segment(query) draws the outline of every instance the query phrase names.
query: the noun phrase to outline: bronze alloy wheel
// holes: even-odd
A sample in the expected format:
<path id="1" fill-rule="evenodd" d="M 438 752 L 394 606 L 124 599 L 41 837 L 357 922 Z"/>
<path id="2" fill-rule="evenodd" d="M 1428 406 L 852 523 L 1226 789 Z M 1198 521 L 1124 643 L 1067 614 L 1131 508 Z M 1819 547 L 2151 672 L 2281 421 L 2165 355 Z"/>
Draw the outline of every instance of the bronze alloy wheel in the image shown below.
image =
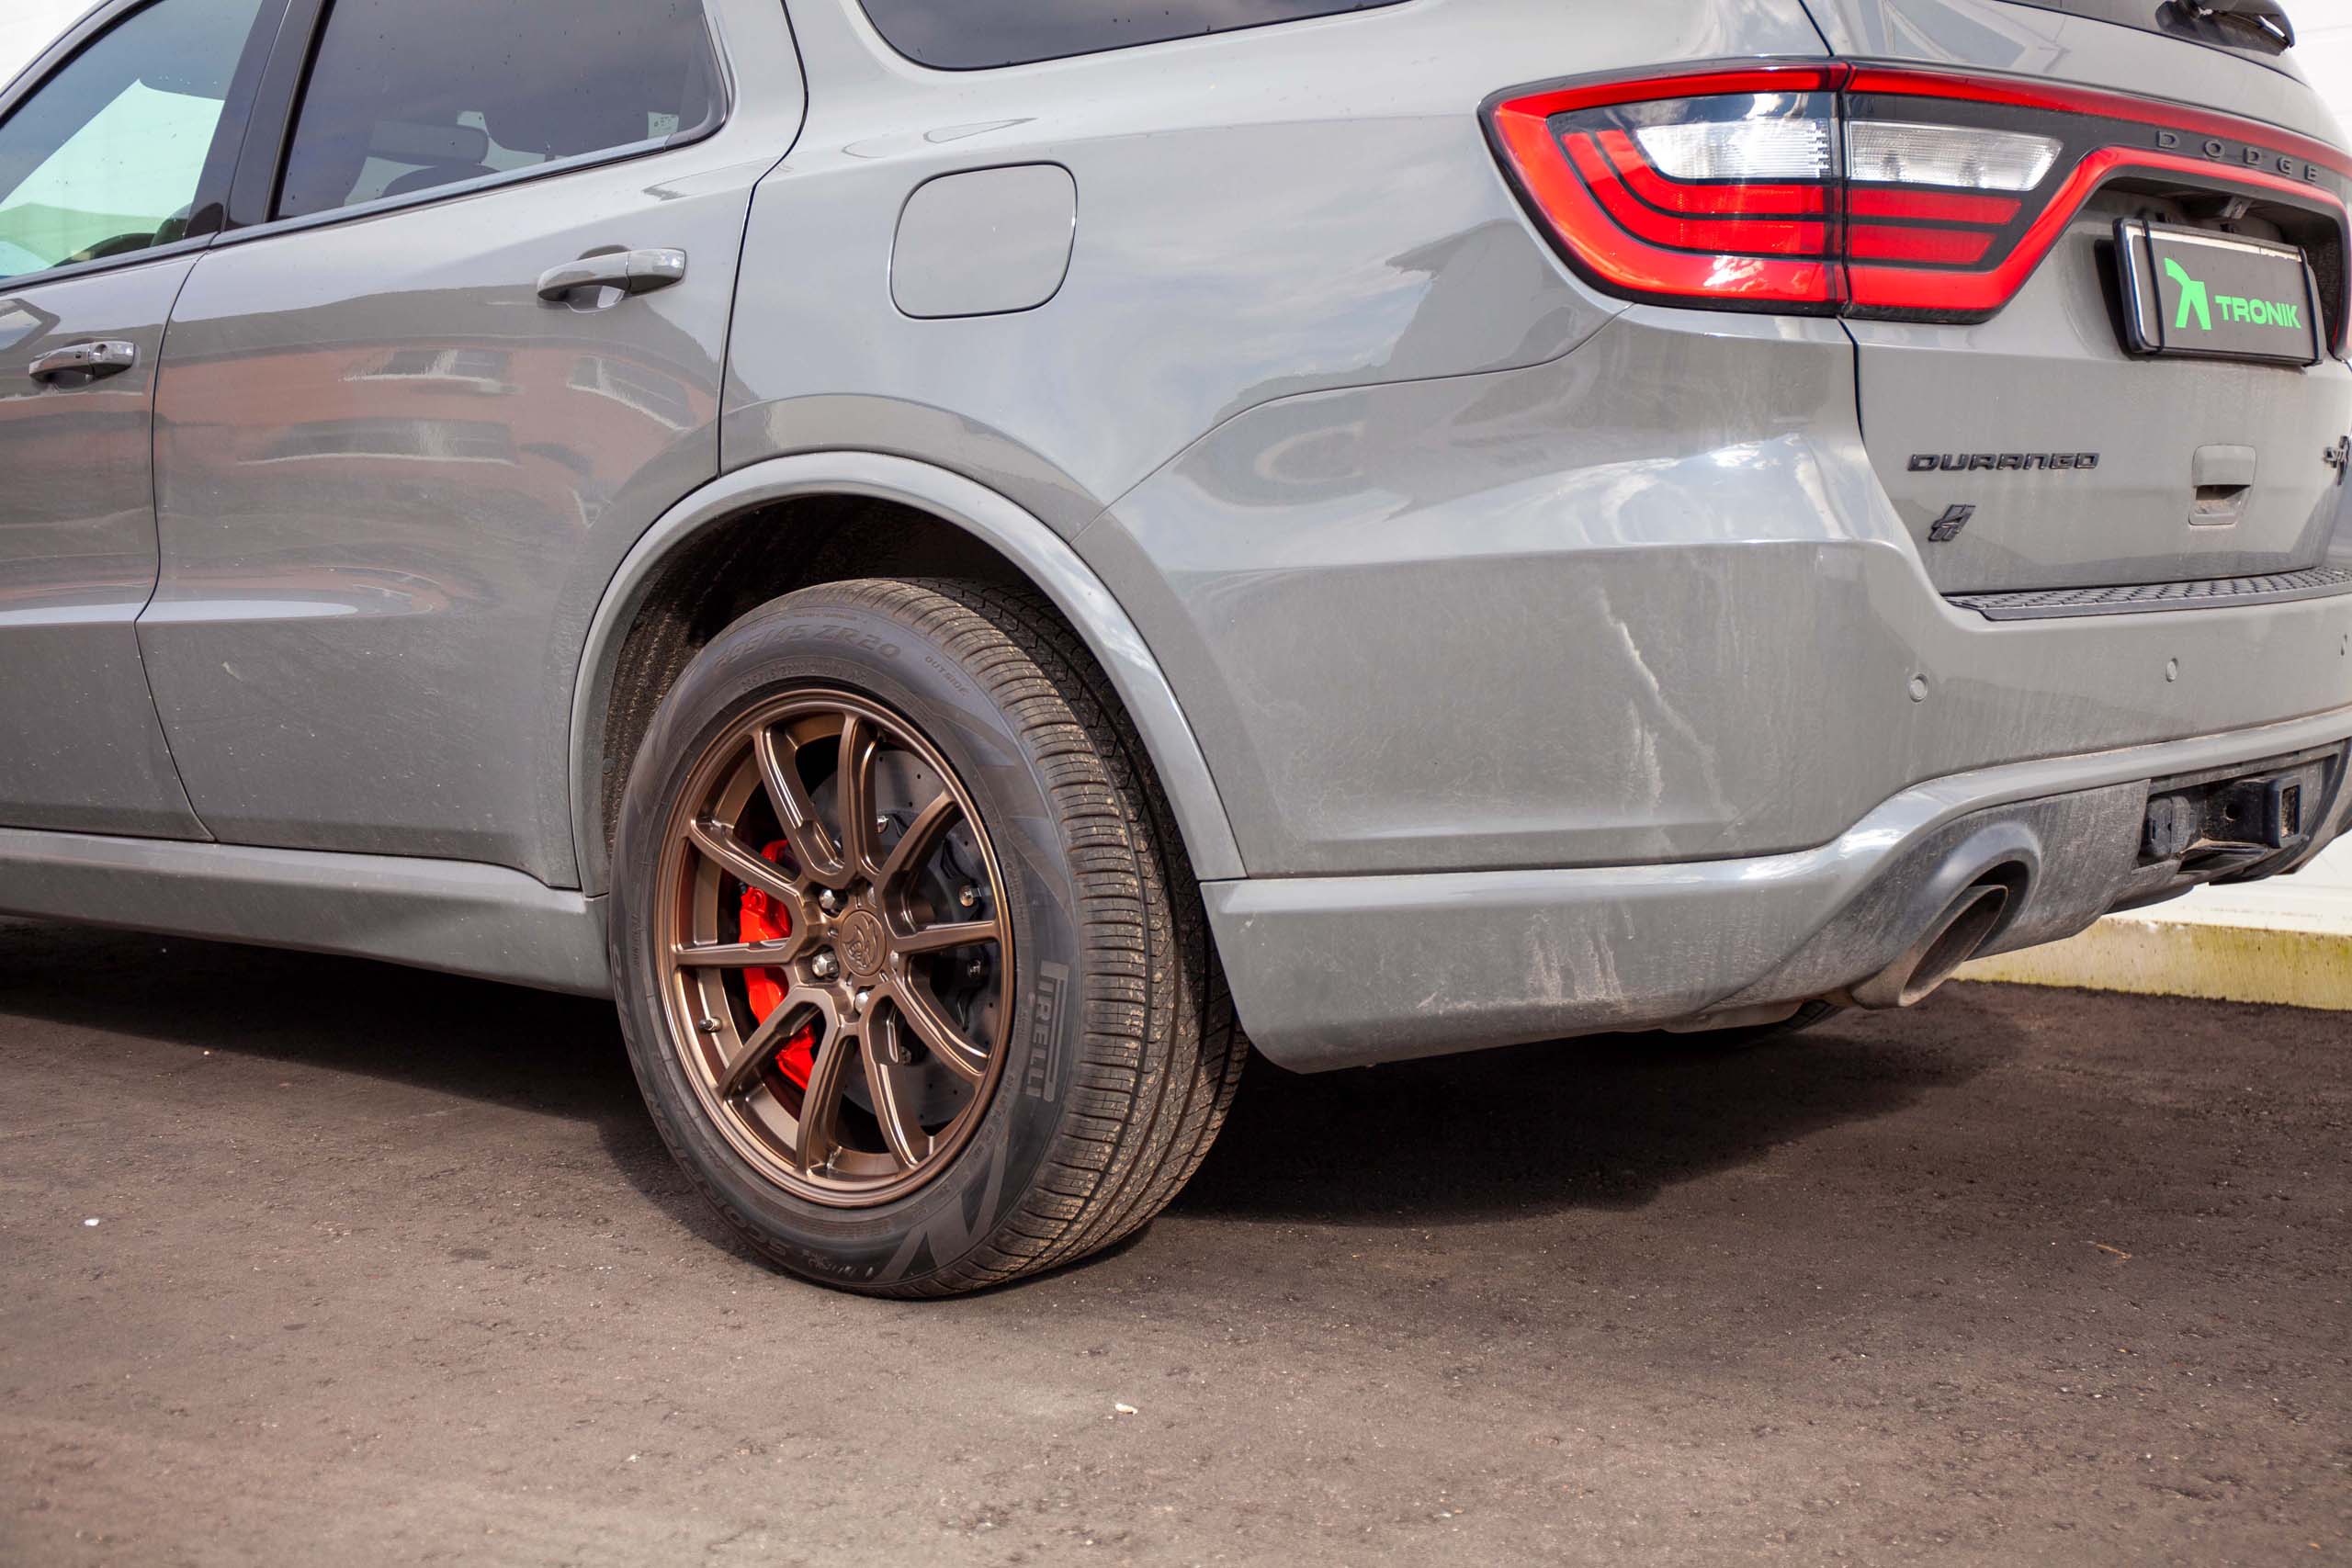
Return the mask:
<path id="1" fill-rule="evenodd" d="M 1012 938 L 996 859 L 971 798 L 940 752 L 899 715 L 850 691 L 810 687 L 778 696 L 725 729 L 696 763 L 673 813 L 659 868 L 653 926 L 666 1029 L 691 1086 L 725 1140 L 766 1178 L 801 1198 L 833 1207 L 868 1207 L 907 1195 L 948 1167 L 985 1114 L 1006 1057 Z"/>
<path id="2" fill-rule="evenodd" d="M 745 1244 L 781 1269 L 840 1289 L 904 1298 L 952 1295 L 1049 1269 L 1118 1243 L 1159 1213 L 1198 1167 L 1226 1114 L 1247 1057 L 1171 809 L 1107 679 L 1047 603 L 1020 589 L 963 581 L 866 579 L 812 583 L 746 611 L 684 661 L 650 716 L 616 806 L 607 946 L 623 1033 L 654 1125 L 691 1181 Z"/>

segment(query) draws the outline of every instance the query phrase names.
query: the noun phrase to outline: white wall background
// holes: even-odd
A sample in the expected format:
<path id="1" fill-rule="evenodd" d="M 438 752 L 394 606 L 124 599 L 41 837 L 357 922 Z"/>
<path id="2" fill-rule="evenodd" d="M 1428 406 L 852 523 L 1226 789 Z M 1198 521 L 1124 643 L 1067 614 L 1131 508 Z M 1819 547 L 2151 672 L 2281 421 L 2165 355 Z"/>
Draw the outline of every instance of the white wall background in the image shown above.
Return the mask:
<path id="1" fill-rule="evenodd" d="M 2338 119 L 2352 128 L 2352 0 L 2303 0 L 2288 7 L 2298 22 L 2299 42 L 2294 55 L 2302 70 L 2329 101 Z"/>
<path id="2" fill-rule="evenodd" d="M 95 0 L 0 0 L 0 83 L 5 83 L 74 21 L 94 6 Z"/>

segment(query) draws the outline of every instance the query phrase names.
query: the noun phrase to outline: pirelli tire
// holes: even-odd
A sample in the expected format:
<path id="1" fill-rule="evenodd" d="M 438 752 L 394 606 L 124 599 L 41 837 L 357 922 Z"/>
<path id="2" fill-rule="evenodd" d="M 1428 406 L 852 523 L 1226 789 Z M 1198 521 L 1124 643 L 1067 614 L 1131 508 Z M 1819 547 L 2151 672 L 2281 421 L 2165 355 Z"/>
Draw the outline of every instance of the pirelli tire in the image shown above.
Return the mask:
<path id="1" fill-rule="evenodd" d="M 609 947 L 630 1059 L 661 1135 L 694 1183 L 753 1249 L 792 1273 L 852 1292 L 902 1297 L 943 1296 L 1001 1283 L 1082 1258 L 1140 1228 L 1176 1195 L 1204 1156 L 1230 1106 L 1246 1055 L 1181 840 L 1138 739 L 1084 648 L 1045 603 L 1022 591 L 948 581 L 857 580 L 816 586 L 763 604 L 700 649 L 665 696 L 632 763 L 616 827 Z"/>

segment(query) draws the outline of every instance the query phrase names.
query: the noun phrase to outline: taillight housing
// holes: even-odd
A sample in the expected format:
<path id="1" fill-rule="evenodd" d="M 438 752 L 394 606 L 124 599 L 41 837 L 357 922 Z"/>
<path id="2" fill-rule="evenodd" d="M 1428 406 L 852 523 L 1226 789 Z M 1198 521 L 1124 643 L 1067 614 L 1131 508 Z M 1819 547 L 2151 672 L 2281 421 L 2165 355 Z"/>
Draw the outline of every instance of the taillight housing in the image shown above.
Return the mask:
<path id="1" fill-rule="evenodd" d="M 1767 62 L 1714 67 L 1667 76 L 1575 83 L 1498 94 L 1485 108 L 1491 140 L 1521 196 L 1572 265 L 1596 286 L 1632 298 L 1708 308 L 1940 321 L 1984 321 L 2016 295 L 2097 188 L 2120 181 L 2228 202 L 2278 222 L 2312 254 L 2330 299 L 2330 340 L 2341 352 L 2345 324 L 2346 197 L 2352 163 L 2340 151 L 2258 122 L 2091 89 L 1895 67 Z"/>

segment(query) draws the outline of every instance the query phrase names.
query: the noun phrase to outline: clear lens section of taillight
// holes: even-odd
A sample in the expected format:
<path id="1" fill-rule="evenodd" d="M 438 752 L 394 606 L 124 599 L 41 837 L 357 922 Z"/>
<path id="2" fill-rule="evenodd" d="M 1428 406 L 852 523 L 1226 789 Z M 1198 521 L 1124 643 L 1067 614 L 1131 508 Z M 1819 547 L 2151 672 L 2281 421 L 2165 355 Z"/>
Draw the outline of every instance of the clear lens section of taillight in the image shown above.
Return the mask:
<path id="1" fill-rule="evenodd" d="M 1978 128 L 1872 119 L 1849 122 L 1847 128 L 1847 177 L 1853 182 L 2018 193 L 2035 190 L 2055 162 L 2062 147 L 2054 138 Z"/>
<path id="2" fill-rule="evenodd" d="M 1632 136 L 1649 164 L 1668 177 L 1685 181 L 1820 180 L 1830 175 L 1831 126 L 1823 118 L 1790 115 L 1777 94 L 1734 100 L 1738 118 L 1698 119 L 1637 126 Z"/>

